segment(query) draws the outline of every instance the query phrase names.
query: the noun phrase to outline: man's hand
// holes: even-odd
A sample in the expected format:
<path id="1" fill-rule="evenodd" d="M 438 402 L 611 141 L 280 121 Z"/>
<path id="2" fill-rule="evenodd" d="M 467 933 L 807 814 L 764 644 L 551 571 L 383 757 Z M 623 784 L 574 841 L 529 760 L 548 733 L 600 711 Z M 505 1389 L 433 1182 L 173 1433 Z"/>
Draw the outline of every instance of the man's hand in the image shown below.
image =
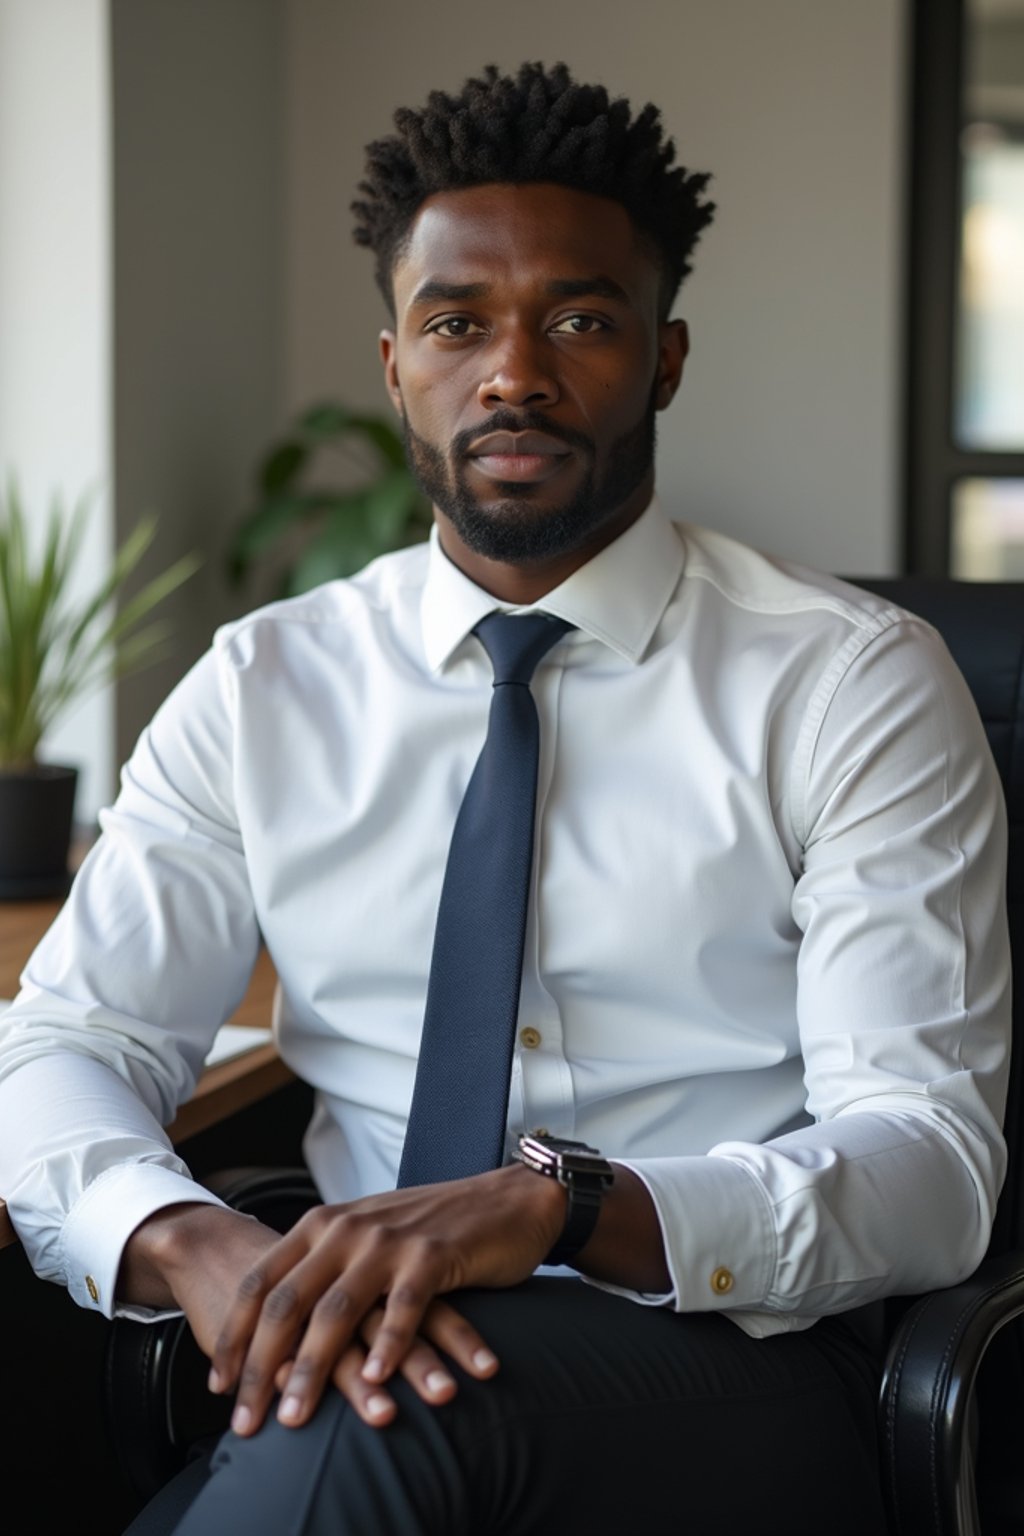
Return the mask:
<path id="1" fill-rule="evenodd" d="M 251 1434 L 262 1424 L 276 1388 L 283 1394 L 278 1417 L 287 1424 L 301 1425 L 312 1415 L 328 1382 L 333 1382 L 369 1424 L 385 1424 L 394 1416 L 395 1404 L 382 1385 L 399 1369 L 427 1402 L 440 1403 L 452 1397 L 457 1385 L 436 1350 L 443 1350 L 468 1373 L 484 1379 L 499 1365 L 477 1332 L 437 1297 L 468 1286 L 505 1287 L 524 1281 L 542 1261 L 562 1229 L 565 1192 L 517 1164 L 469 1179 L 391 1192 L 345 1205 L 318 1207 L 308 1213 L 246 1273 L 228 1310 L 212 1353 L 211 1387 L 219 1391 L 238 1390 L 233 1426 L 239 1434 Z"/>

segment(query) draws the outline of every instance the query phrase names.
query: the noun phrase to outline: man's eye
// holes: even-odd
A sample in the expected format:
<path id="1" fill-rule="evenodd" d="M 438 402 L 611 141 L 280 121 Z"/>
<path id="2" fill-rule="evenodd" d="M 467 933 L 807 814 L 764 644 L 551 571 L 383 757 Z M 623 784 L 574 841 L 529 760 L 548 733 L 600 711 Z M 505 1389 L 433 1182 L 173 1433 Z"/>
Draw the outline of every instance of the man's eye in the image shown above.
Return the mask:
<path id="1" fill-rule="evenodd" d="M 578 314 L 567 317 L 555 324 L 552 328 L 554 334 L 571 334 L 582 335 L 591 334 L 608 328 L 606 322 L 592 315 Z"/>
<path id="2" fill-rule="evenodd" d="M 466 317 L 450 317 L 436 323 L 429 328 L 433 333 L 446 338 L 460 338 L 480 331 L 480 327 Z"/>

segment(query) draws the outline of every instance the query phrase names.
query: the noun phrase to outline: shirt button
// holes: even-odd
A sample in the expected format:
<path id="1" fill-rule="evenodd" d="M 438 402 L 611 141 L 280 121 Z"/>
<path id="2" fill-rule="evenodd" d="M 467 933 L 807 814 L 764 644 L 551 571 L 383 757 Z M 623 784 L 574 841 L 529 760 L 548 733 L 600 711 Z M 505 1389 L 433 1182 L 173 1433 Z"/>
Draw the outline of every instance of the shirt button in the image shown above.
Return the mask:
<path id="1" fill-rule="evenodd" d="M 99 1293 L 98 1288 L 94 1279 L 91 1275 L 86 1275 L 85 1280 L 87 1290 L 93 1302 L 98 1304 L 99 1300 Z"/>
<path id="2" fill-rule="evenodd" d="M 723 1265 L 714 1270 L 710 1278 L 711 1288 L 716 1295 L 723 1296 L 727 1294 L 733 1289 L 735 1281 L 732 1272 Z"/>
<path id="3" fill-rule="evenodd" d="M 533 1049 L 539 1046 L 542 1038 L 540 1032 L 532 1027 L 526 1027 L 521 1031 L 519 1036 L 521 1044 L 528 1049 Z"/>

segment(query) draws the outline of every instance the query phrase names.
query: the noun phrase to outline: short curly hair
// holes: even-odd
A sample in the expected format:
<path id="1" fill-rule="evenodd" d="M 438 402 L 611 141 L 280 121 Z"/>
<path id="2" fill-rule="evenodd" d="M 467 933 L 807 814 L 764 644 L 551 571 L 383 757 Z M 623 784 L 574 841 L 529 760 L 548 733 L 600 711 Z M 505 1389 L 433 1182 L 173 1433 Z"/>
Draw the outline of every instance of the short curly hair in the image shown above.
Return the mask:
<path id="1" fill-rule="evenodd" d="M 350 210 L 357 216 L 354 241 L 374 251 L 376 280 L 393 315 L 394 309 L 392 274 L 420 205 L 432 194 L 480 184 L 550 182 L 612 199 L 624 206 L 660 264 L 660 310 L 664 319 L 690 266 L 689 258 L 703 229 L 711 222 L 716 205 L 701 199 L 711 176 L 672 166 L 676 147 L 664 138 L 659 110 L 649 102 L 634 119 L 628 100 L 611 98 L 603 85 L 576 84 L 564 62 L 547 69 L 540 63 L 522 63 L 515 76 L 501 75 L 496 65 L 488 65 L 480 78 L 468 78 L 457 96 L 434 90 L 423 109 L 398 108 L 393 118 L 397 132 L 367 145 L 366 171 Z"/>

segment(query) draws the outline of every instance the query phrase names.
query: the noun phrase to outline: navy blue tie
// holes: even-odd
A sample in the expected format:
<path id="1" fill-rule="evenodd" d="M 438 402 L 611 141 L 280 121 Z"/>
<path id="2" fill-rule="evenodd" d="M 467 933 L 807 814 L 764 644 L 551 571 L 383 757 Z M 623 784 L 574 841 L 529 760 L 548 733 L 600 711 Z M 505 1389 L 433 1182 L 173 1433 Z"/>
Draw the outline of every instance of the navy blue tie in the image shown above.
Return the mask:
<path id="1" fill-rule="evenodd" d="M 499 1167 L 503 1160 L 513 1048 L 518 1014 L 527 909 L 531 876 L 540 724 L 529 685 L 536 665 L 571 625 L 542 614 L 516 616 L 494 612 L 474 629 L 488 653 L 495 673 L 487 735 L 460 808 L 451 841 L 438 912 L 415 1085 L 398 1180 L 399 1187 L 451 1180 Z"/>

